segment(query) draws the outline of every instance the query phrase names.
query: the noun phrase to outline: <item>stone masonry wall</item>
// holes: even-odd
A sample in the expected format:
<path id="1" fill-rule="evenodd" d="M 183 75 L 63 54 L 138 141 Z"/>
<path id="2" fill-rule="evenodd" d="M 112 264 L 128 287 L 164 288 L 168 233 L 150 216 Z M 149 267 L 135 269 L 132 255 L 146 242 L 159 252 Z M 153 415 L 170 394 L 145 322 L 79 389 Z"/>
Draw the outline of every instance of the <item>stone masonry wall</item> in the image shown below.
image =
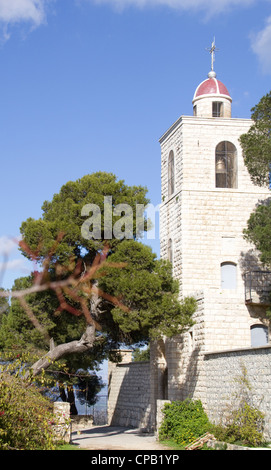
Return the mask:
<path id="1" fill-rule="evenodd" d="M 212 409 L 216 409 L 216 404 L 209 401 L 208 387 L 212 390 L 208 377 L 210 361 L 205 360 L 207 352 L 222 351 L 250 348 L 251 342 L 250 329 L 253 324 L 265 324 L 265 307 L 246 306 L 244 295 L 244 273 L 251 268 L 261 268 L 257 255 L 243 237 L 243 230 L 251 213 L 259 202 L 269 198 L 271 192 L 266 188 L 259 188 L 253 184 L 244 163 L 239 137 L 248 131 L 252 122 L 246 119 L 208 118 L 181 116 L 161 138 L 161 193 L 162 201 L 160 209 L 160 254 L 162 259 L 168 259 L 168 239 L 173 241 L 173 275 L 180 283 L 180 297 L 192 295 L 197 291 L 203 294 L 198 300 L 198 310 L 195 316 L 196 323 L 191 331 L 180 337 L 165 340 L 165 361 L 168 371 L 168 400 L 184 399 L 188 396 L 200 399 Z M 217 145 L 223 141 L 230 141 L 237 149 L 237 188 L 216 188 L 215 157 Z M 211 362 L 217 371 L 213 376 L 213 385 L 218 380 L 217 401 L 220 405 L 228 387 L 227 373 L 222 381 L 221 372 L 226 365 L 215 367 L 222 360 L 219 355 L 219 360 Z M 223 288 L 221 281 L 221 267 L 223 263 L 234 263 L 236 267 L 236 288 Z M 175 157 L 175 186 L 173 194 L 168 195 L 168 156 L 172 150 Z M 234 359 L 232 370 L 236 373 L 238 360 Z M 255 377 L 251 369 L 251 377 Z"/>
<path id="2" fill-rule="evenodd" d="M 167 341 L 166 354 L 169 382 L 169 398 L 183 397 L 192 391 L 193 396 L 202 395 L 205 371 L 202 362 L 202 352 L 251 347 L 250 329 L 253 324 L 262 324 L 265 313 L 264 308 L 250 308 L 245 304 L 244 291 L 244 272 L 250 269 L 252 260 L 257 264 L 257 255 L 251 252 L 253 247 L 244 240 L 243 230 L 251 213 L 259 202 L 270 197 L 270 190 L 253 185 L 244 163 L 239 140 L 240 135 L 248 131 L 252 121 L 246 119 L 202 118 L 183 116 L 160 138 L 161 150 L 161 180 L 162 202 L 160 212 L 160 224 L 161 258 L 168 259 L 167 245 L 170 238 L 173 243 L 173 275 L 180 283 L 180 297 L 192 295 L 196 291 L 203 292 L 204 308 L 198 311 L 195 319 L 197 323 L 192 332 L 187 333 L 184 337 Z M 215 153 L 218 142 L 229 141 L 236 146 L 238 167 L 237 188 L 215 188 Z M 221 284 L 221 265 L 226 262 L 236 264 L 236 287 L 232 289 L 224 289 Z M 175 154 L 175 193 L 168 196 L 168 157 L 171 150 Z"/>
<path id="3" fill-rule="evenodd" d="M 161 181 L 162 203 L 160 209 L 160 241 L 161 245 L 160 254 L 163 259 L 168 259 L 168 239 L 173 241 L 173 276 L 179 280 L 181 296 L 189 295 L 196 290 L 215 289 L 216 293 L 220 288 L 220 263 L 227 261 L 233 261 L 239 265 L 238 278 L 238 289 L 243 295 L 243 288 L 240 268 L 242 263 L 241 255 L 245 256 L 252 247 L 243 239 L 243 230 L 251 213 L 259 201 L 266 199 L 271 196 L 269 190 L 257 187 L 253 185 L 243 161 L 239 139 L 240 135 L 248 131 L 251 124 L 251 120 L 233 119 L 206 119 L 187 117 L 182 116 L 161 139 Z M 237 150 L 238 168 L 238 187 L 229 189 L 215 188 L 215 150 L 218 143 L 225 140 L 234 144 Z M 175 191 L 170 197 L 168 193 L 168 156 L 172 149 L 175 157 Z"/>
<path id="4" fill-rule="evenodd" d="M 182 400 L 188 397 L 201 400 L 210 420 L 217 423 L 226 415 L 227 410 L 232 408 L 235 402 L 235 392 L 240 397 L 240 380 L 243 376 L 243 367 L 247 372 L 248 382 L 251 388 L 250 397 L 254 406 L 265 414 L 265 435 L 266 439 L 271 439 L 271 398 L 270 394 L 271 382 L 271 346 L 256 348 L 229 350 L 209 353 L 196 352 L 196 357 L 190 359 L 189 369 L 191 373 L 183 380 L 181 368 L 178 376 L 177 372 L 179 363 L 177 338 L 170 340 L 170 344 L 165 344 L 166 350 L 173 349 L 168 356 L 174 363 L 174 356 L 173 351 L 175 350 L 176 364 L 168 362 L 168 397 L 161 398 L 159 394 L 152 395 L 153 384 L 150 379 L 153 374 L 149 362 L 119 363 L 109 363 L 108 425 L 142 428 L 149 431 L 157 428 L 161 418 L 157 404 L 177 400 Z"/>
<path id="5" fill-rule="evenodd" d="M 243 375 L 243 367 L 247 372 L 248 383 L 251 387 L 250 396 L 255 407 L 264 413 L 265 417 L 265 435 L 269 440 L 271 436 L 271 398 L 270 394 L 271 382 L 271 346 L 266 346 L 260 348 L 246 349 L 209 353 L 205 355 L 206 387 L 206 395 L 207 399 L 206 408 L 209 417 L 212 422 L 219 422 L 225 415 L 227 408 L 232 409 L 235 400 L 234 395 L 236 392 L 240 397 L 240 386 L 236 379 L 242 379 Z"/>
<path id="6" fill-rule="evenodd" d="M 116 426 L 121 426 L 146 429 L 149 429 L 151 417 L 150 394 L 150 362 L 145 362 L 113 363 L 109 361 L 108 370 L 108 424 Z"/>
<path id="7" fill-rule="evenodd" d="M 205 403 L 205 371 L 203 365 L 203 356 L 202 351 L 205 343 L 204 304 L 204 297 L 202 292 L 196 292 L 192 295 L 197 301 L 197 310 L 194 316 L 195 325 L 185 334 L 165 339 L 165 354 L 168 373 L 168 393 L 166 398 L 173 400 L 183 400 L 188 397 L 195 399 L 199 398 Z"/>

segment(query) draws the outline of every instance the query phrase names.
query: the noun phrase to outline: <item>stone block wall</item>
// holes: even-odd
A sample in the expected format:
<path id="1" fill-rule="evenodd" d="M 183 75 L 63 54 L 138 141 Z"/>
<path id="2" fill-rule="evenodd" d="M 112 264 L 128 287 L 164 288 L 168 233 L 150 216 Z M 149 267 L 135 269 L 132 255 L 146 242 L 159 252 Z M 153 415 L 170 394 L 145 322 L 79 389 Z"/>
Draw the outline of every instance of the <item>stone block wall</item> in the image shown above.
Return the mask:
<path id="1" fill-rule="evenodd" d="M 226 261 L 232 261 L 238 265 L 238 288 L 243 300 L 243 284 L 241 266 L 246 268 L 245 264 L 248 260 L 248 252 L 252 247 L 243 239 L 243 230 L 251 213 L 259 202 L 270 197 L 270 191 L 266 188 L 259 188 L 253 184 L 244 163 L 239 139 L 240 135 L 248 131 L 252 121 L 243 119 L 207 119 L 182 116 L 164 135 L 160 140 L 161 148 L 161 193 L 162 201 L 160 209 L 160 254 L 163 259 L 168 259 L 168 240 L 171 239 L 173 244 L 173 276 L 179 280 L 181 297 L 197 290 L 214 289 L 215 294 L 220 288 L 220 264 Z M 228 141 L 235 145 L 237 152 L 238 170 L 237 175 L 237 188 L 215 188 L 215 149 L 220 141 Z M 174 151 L 175 165 L 175 189 L 172 195 L 168 195 L 168 159 L 170 151 Z"/>
<path id="2" fill-rule="evenodd" d="M 184 348 L 189 347 L 183 337 L 178 349 L 178 340 L 179 336 L 170 340 L 170 344 L 164 344 L 165 352 L 171 350 L 171 354 L 168 354 L 168 393 L 162 397 L 159 381 L 159 374 L 154 375 L 163 364 L 161 355 L 162 345 L 156 345 L 156 350 L 160 353 L 155 356 L 155 345 L 151 345 L 151 362 L 118 363 L 109 363 L 108 425 L 141 428 L 148 431 L 157 430 L 162 420 L 162 409 L 165 403 L 188 398 L 201 400 L 210 420 L 217 423 L 223 418 L 234 403 L 235 392 L 240 395 L 240 386 L 245 368 L 250 389 L 249 396 L 254 406 L 265 414 L 265 435 L 266 439 L 271 439 L 271 346 L 255 348 L 228 350 L 208 353 L 197 349 L 186 369 L 187 374 L 185 379 L 182 375 L 179 352 Z"/>
<path id="3" fill-rule="evenodd" d="M 218 101 L 217 97 L 215 96 L 209 98 L 211 99 L 206 99 L 206 95 L 205 94 L 203 98 L 197 98 L 193 103 L 195 107 L 196 105 L 196 116 L 199 117 L 207 117 L 212 118 L 212 104 L 213 100 L 214 102 Z M 231 99 L 225 98 L 224 98 L 220 96 L 219 101 L 223 103 L 223 115 L 226 119 L 231 117 Z"/>
<path id="4" fill-rule="evenodd" d="M 225 416 L 226 412 L 234 406 L 234 397 L 236 393 L 240 396 L 240 379 L 242 383 L 243 372 L 243 368 L 245 368 L 249 385 L 251 388 L 249 395 L 254 406 L 265 414 L 265 435 L 267 439 L 271 439 L 271 397 L 270 393 L 271 385 L 271 345 L 259 348 L 233 350 L 209 353 L 205 355 L 204 359 L 206 375 L 206 410 L 211 421 L 217 423 Z"/>
<path id="5" fill-rule="evenodd" d="M 197 310 L 194 316 L 195 325 L 186 333 L 172 338 L 165 338 L 165 357 L 168 373 L 168 393 L 166 398 L 173 400 L 183 400 L 189 396 L 193 399 L 201 398 L 204 403 L 205 391 L 205 371 L 203 365 L 203 353 L 205 341 L 205 332 L 204 311 L 205 307 L 204 296 L 202 292 L 194 292 L 193 296 L 197 301 Z"/>
<path id="6" fill-rule="evenodd" d="M 70 403 L 64 402 L 54 402 L 54 407 L 55 423 L 53 428 L 57 440 L 64 441 L 65 443 L 69 443 L 71 439 L 71 431 L 70 408 Z"/>
<path id="7" fill-rule="evenodd" d="M 173 243 L 173 275 L 180 283 L 180 297 L 192 295 L 196 291 L 203 291 L 204 307 L 201 311 L 203 317 L 197 314 L 196 322 L 200 322 L 200 328 L 195 326 L 191 337 L 191 332 L 183 338 L 177 338 L 167 342 L 166 360 L 169 370 L 169 388 L 174 396 L 185 395 L 190 388 L 196 392 L 203 376 L 200 353 L 210 351 L 250 347 L 250 327 L 257 323 L 261 324 L 265 313 L 264 307 L 250 308 L 245 304 L 244 285 L 244 273 L 252 267 L 261 269 L 256 253 L 252 253 L 253 247 L 244 240 L 243 230 L 251 213 L 259 202 L 270 197 L 270 191 L 266 188 L 259 188 L 253 184 L 244 163 L 239 137 L 251 127 L 251 121 L 246 119 L 206 118 L 181 116 L 160 139 L 161 149 L 161 179 L 162 201 L 160 212 L 160 222 L 161 258 L 168 259 L 167 245 L 170 238 Z M 230 141 L 237 149 L 237 188 L 216 188 L 215 167 L 215 153 L 217 145 L 223 141 Z M 223 289 L 221 282 L 221 267 L 223 263 L 232 263 L 236 264 L 237 280 L 235 289 Z M 169 196 L 168 191 L 168 156 L 172 150 L 175 157 L 175 192 Z M 191 341 L 196 343 L 191 350 Z"/>
<path id="8" fill-rule="evenodd" d="M 150 394 L 150 362 L 127 362 L 115 363 L 109 362 L 108 369 L 108 424 L 115 426 L 121 426 L 146 429 L 150 428 L 151 415 Z"/>

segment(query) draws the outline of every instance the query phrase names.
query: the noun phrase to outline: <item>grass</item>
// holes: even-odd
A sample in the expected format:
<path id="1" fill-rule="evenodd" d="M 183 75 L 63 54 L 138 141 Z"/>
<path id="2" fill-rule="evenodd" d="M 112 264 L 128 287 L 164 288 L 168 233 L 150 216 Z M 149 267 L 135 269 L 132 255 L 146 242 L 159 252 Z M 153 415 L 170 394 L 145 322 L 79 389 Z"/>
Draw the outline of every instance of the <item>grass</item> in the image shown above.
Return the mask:
<path id="1" fill-rule="evenodd" d="M 185 447 L 179 444 L 177 444 L 174 440 L 168 439 L 164 439 L 166 440 L 159 440 L 159 443 L 164 446 L 168 447 L 173 450 L 184 450 L 185 448 Z"/>
<path id="2" fill-rule="evenodd" d="M 59 446 L 58 446 L 57 450 L 83 450 L 81 449 L 76 445 L 70 444 L 69 444 L 63 444 Z"/>

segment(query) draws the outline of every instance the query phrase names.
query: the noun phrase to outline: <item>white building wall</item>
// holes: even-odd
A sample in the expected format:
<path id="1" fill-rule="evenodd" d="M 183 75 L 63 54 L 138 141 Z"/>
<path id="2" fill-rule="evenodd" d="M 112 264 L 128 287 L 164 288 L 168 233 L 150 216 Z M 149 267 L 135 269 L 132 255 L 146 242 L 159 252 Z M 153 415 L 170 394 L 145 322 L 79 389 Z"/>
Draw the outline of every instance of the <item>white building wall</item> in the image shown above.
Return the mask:
<path id="1" fill-rule="evenodd" d="M 251 312 L 245 304 L 243 270 L 244 255 L 252 248 L 243 238 L 243 230 L 251 213 L 260 201 L 270 196 L 269 189 L 263 189 L 253 185 L 243 161 L 242 152 L 239 142 L 240 135 L 247 132 L 251 125 L 251 120 L 222 118 L 206 118 L 183 116 L 160 138 L 162 165 L 162 200 L 160 218 L 161 258 L 168 259 L 167 244 L 170 237 L 173 242 L 173 274 L 180 282 L 180 297 L 192 295 L 196 290 L 203 293 L 204 303 L 201 307 L 201 318 L 197 318 L 201 328 L 194 327 L 193 335 L 188 333 L 181 339 L 167 340 L 166 358 L 168 366 L 169 387 L 168 391 L 169 399 L 183 398 L 189 391 L 196 395 L 198 390 L 204 390 L 204 365 L 192 366 L 193 354 L 199 361 L 202 351 L 213 351 L 237 348 L 250 347 L 250 325 L 261 321 L 261 318 Z M 237 150 L 238 166 L 238 181 L 236 189 L 215 188 L 215 151 L 217 144 L 222 141 L 228 141 L 234 144 Z M 233 262 L 237 264 L 237 289 L 225 290 L 221 288 L 220 264 L 224 262 Z M 168 198 L 168 158 L 170 150 L 174 150 L 175 162 L 175 193 Z M 189 340 L 192 336 L 197 353 L 189 347 Z M 200 331 L 201 340 L 196 339 Z M 189 365 L 190 371 L 186 369 Z"/>

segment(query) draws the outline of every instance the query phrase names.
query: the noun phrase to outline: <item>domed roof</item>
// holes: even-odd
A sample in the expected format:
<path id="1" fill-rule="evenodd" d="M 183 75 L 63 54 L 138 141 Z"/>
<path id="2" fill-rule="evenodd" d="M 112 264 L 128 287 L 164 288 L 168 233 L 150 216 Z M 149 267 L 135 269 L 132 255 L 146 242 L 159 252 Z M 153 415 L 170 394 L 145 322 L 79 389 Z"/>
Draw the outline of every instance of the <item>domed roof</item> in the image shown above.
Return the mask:
<path id="1" fill-rule="evenodd" d="M 200 83 L 195 92 L 194 96 L 193 101 L 209 95 L 222 96 L 231 100 L 231 97 L 226 87 L 221 81 L 217 80 L 215 72 L 210 72 L 207 79 Z"/>

